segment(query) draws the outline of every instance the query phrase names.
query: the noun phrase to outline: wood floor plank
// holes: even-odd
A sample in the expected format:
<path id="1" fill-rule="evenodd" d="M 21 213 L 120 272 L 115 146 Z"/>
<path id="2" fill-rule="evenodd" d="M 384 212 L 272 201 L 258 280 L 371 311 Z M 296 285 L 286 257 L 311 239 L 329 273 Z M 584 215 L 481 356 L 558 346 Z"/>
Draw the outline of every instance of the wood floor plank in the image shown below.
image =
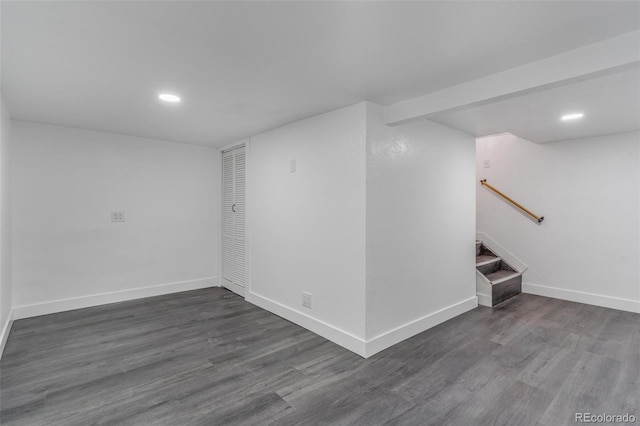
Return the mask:
<path id="1" fill-rule="evenodd" d="M 0 366 L 0 423 L 10 425 L 159 425 L 383 425 L 551 425 L 574 424 L 575 412 L 631 413 L 640 418 L 640 315 L 525 294 L 519 295 L 492 309 L 481 307 L 430 329 L 366 360 L 223 289 L 211 288 L 95 307 L 15 321 Z"/>

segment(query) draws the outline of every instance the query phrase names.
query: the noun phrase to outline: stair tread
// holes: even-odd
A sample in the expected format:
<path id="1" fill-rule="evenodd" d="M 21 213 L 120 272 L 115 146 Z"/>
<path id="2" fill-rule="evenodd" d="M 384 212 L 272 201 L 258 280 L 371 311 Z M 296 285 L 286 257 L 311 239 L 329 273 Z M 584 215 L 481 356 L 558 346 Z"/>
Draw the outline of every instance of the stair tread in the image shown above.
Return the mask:
<path id="1" fill-rule="evenodd" d="M 515 277 L 521 275 L 519 272 L 510 270 L 499 270 L 497 271 L 486 275 L 486 277 L 489 281 L 493 283 L 493 282 L 509 278 Z"/>
<path id="2" fill-rule="evenodd" d="M 476 265 L 483 264 L 484 264 L 490 261 L 495 261 L 500 259 L 499 257 L 491 255 L 484 254 L 476 256 Z"/>

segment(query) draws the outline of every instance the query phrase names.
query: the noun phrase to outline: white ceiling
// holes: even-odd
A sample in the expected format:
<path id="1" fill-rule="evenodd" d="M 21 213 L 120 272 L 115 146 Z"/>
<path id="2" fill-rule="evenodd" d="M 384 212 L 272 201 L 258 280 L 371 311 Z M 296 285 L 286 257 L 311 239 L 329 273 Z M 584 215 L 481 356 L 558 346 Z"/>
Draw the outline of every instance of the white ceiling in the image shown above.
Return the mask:
<path id="1" fill-rule="evenodd" d="M 637 66 L 614 74 L 588 80 L 485 105 L 452 112 L 443 112 L 431 115 L 429 119 L 476 136 L 483 136 L 507 132 L 536 143 L 542 143 L 640 130 L 640 70 Z M 586 114 L 581 120 L 561 121 L 561 115 L 578 112 Z"/>
<path id="2" fill-rule="evenodd" d="M 534 1 L 458 2 L 158 2 L 21 2 L 2 1 L 2 95 L 14 119 L 42 122 L 198 144 L 223 145 L 292 121 L 365 100 L 386 105 L 547 57 L 640 28 L 640 2 L 594 1 L 547 2 Z M 184 97 L 181 106 L 161 105 L 155 98 L 160 90 L 172 90 Z"/>

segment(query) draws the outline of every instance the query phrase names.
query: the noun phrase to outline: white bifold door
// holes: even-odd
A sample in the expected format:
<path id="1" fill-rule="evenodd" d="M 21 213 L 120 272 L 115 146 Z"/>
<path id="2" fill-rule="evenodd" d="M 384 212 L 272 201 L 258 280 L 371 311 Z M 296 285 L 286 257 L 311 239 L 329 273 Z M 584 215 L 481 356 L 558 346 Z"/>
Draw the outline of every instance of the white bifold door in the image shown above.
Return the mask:
<path id="1" fill-rule="evenodd" d="M 246 157 L 244 146 L 223 152 L 223 187 L 222 240 L 222 285 L 228 289 L 244 297 L 245 277 L 245 191 L 246 187 L 245 170 Z"/>

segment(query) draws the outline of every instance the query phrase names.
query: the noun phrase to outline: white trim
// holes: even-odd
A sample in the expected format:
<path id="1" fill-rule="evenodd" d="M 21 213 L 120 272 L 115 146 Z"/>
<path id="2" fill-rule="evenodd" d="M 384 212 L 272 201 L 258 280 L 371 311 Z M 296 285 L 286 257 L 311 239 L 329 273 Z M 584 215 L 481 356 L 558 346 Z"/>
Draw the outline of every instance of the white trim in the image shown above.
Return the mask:
<path id="1" fill-rule="evenodd" d="M 221 287 L 225 288 L 242 297 L 245 297 L 245 288 L 239 285 L 228 280 L 223 278 L 221 282 Z"/>
<path id="2" fill-rule="evenodd" d="M 476 294 L 478 298 L 478 304 L 483 306 L 492 307 L 492 286 L 488 279 L 476 269 Z"/>
<path id="3" fill-rule="evenodd" d="M 427 330 L 477 307 L 478 301 L 477 295 L 429 314 L 372 338 L 366 342 L 365 357 L 369 357 L 400 342 Z"/>
<path id="4" fill-rule="evenodd" d="M 252 215 L 251 217 L 252 183 L 251 151 L 252 143 L 252 138 L 248 138 L 245 142 L 245 284 L 244 282 L 245 294 L 250 293 L 252 277 L 251 270 L 252 259 L 251 254 L 251 240 L 252 232 L 251 223 Z"/>
<path id="5" fill-rule="evenodd" d="M 366 342 L 362 339 L 350 333 L 301 312 L 288 307 L 278 302 L 252 292 L 247 292 L 245 300 L 253 304 L 271 312 L 319 335 L 361 356 L 366 357 Z"/>
<path id="6" fill-rule="evenodd" d="M 480 293 L 477 293 L 478 301 L 478 305 L 488 307 L 492 307 L 492 297 L 488 295 Z"/>
<path id="7" fill-rule="evenodd" d="M 51 301 L 14 307 L 12 312 L 15 320 L 20 319 L 55 313 L 84 308 L 112 303 L 179 292 L 218 286 L 217 277 L 209 277 L 200 279 L 130 289 L 118 291 Z"/>
<path id="8" fill-rule="evenodd" d="M 505 262 L 514 268 L 522 274 L 528 269 L 528 266 L 521 260 L 494 240 L 490 236 L 483 232 L 479 231 L 476 234 L 476 240 L 481 240 L 483 244 L 493 251 L 497 255 L 502 258 Z"/>
<path id="9" fill-rule="evenodd" d="M 222 153 L 238 148 L 244 145 L 250 139 L 243 139 L 243 140 L 231 143 L 222 147 L 218 148 L 218 150 Z"/>
<path id="10" fill-rule="evenodd" d="M 480 284 L 482 284 L 486 287 L 490 289 L 491 287 L 491 283 L 481 272 L 476 269 L 476 283 L 479 284 L 478 280 L 480 280 Z"/>
<path id="11" fill-rule="evenodd" d="M 400 342 L 473 309 L 478 306 L 478 298 L 475 296 L 409 322 L 366 341 L 348 332 L 270 299 L 252 292 L 247 292 L 245 300 L 271 312 L 317 334 L 365 358 L 369 357 Z"/>
<path id="12" fill-rule="evenodd" d="M 596 294 L 541 285 L 529 283 L 522 283 L 522 292 L 525 293 L 554 298 L 609 308 L 638 313 L 640 313 L 640 301 L 630 299 L 626 299 Z"/>
<path id="13" fill-rule="evenodd" d="M 217 181 L 218 205 L 217 226 L 218 232 L 217 237 L 217 270 L 220 277 L 217 286 L 222 287 L 223 274 L 222 273 L 222 227 L 223 201 L 222 203 L 223 192 L 222 194 L 223 188 L 222 178 L 223 172 L 222 168 L 223 166 L 223 158 L 222 151 L 218 152 L 219 158 L 219 175 Z"/>
<path id="14" fill-rule="evenodd" d="M 224 279 L 223 268 L 223 255 L 222 251 L 223 231 L 223 196 L 224 198 L 223 189 L 224 191 L 223 184 L 223 152 L 221 148 L 219 151 L 219 164 L 218 189 L 218 228 L 217 251 L 218 273 L 220 277 L 218 285 L 221 287 Z"/>
<path id="15" fill-rule="evenodd" d="M 14 310 L 12 309 L 9 313 L 7 320 L 3 327 L 2 332 L 0 336 L 0 359 L 2 358 L 8 337 L 10 333 L 14 318 Z"/>

